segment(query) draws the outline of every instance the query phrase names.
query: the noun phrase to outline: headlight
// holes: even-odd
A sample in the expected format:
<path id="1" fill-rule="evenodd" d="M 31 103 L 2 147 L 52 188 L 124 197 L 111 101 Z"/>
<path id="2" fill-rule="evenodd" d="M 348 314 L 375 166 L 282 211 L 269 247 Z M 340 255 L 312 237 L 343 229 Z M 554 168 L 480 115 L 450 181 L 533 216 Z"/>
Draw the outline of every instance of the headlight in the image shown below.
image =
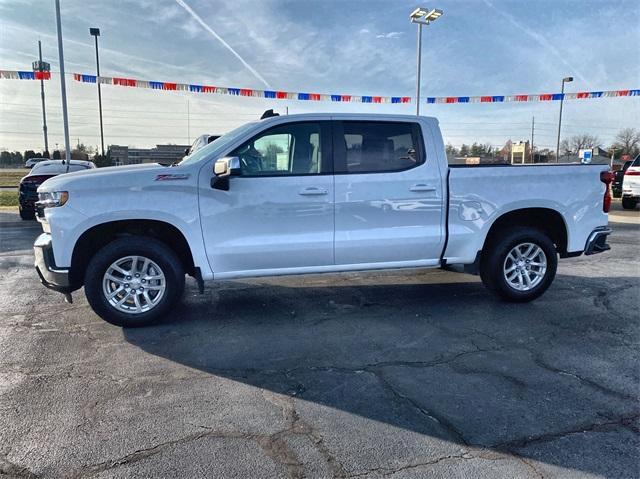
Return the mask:
<path id="1" fill-rule="evenodd" d="M 44 208 L 53 207 L 57 207 L 62 206 L 68 201 L 69 195 L 67 191 L 59 191 L 55 192 L 39 192 L 38 194 L 39 200 L 37 204 Z"/>

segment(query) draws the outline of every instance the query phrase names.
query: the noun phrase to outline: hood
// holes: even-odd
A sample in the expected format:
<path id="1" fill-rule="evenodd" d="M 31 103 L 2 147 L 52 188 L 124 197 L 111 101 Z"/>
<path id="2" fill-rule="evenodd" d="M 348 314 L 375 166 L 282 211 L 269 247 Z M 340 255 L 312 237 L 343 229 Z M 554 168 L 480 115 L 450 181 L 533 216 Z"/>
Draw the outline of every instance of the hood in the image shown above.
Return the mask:
<path id="1" fill-rule="evenodd" d="M 47 191 L 65 191 L 76 188 L 102 189 L 116 186 L 120 187 L 127 186 L 142 186 L 154 181 L 160 174 L 169 174 L 176 175 L 185 173 L 184 168 L 164 166 L 156 163 L 154 164 L 141 164 L 90 169 L 76 172 L 61 174 L 47 180 L 38 188 L 38 192 Z"/>

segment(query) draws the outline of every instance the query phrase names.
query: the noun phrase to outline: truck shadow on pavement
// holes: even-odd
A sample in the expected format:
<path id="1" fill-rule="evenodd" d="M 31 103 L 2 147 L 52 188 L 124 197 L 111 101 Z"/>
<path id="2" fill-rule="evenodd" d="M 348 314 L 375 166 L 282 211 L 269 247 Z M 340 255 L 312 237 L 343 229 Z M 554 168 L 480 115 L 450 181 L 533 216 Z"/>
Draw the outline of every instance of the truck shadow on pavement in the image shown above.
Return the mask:
<path id="1" fill-rule="evenodd" d="M 551 289 L 540 300 L 522 305 L 502 303 L 492 298 L 475 278 L 458 276 L 437 272 L 430 275 L 449 284 L 407 284 L 408 277 L 380 274 L 375 285 L 355 285 L 345 281 L 295 279 L 214 284 L 202 297 L 190 286 L 183 305 L 167 323 L 153 328 L 123 330 L 127 341 L 147 352 L 206 373 L 294 398 L 295 411 L 322 437 L 330 436 L 336 448 L 343 441 L 364 441 L 370 434 L 383 435 L 385 447 L 392 451 L 415 447 L 421 454 L 438 444 L 457 444 L 461 448 L 486 454 L 515 455 L 538 474 L 530 458 L 558 473 L 557 466 L 613 477 L 638 477 L 637 451 L 640 446 L 638 423 L 638 277 L 594 277 L 559 275 Z"/>

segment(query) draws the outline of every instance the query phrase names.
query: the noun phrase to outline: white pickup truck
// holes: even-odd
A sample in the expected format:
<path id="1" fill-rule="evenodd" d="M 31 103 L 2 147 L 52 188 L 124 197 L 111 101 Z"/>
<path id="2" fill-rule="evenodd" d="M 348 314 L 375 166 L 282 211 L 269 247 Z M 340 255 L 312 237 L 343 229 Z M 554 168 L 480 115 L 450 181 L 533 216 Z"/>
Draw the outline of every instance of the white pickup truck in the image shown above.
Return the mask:
<path id="1" fill-rule="evenodd" d="M 181 299 L 186 273 L 195 278 L 201 291 L 206 280 L 222 280 L 251 277 L 401 268 L 448 267 L 479 274 L 486 287 L 507 301 L 525 302 L 540 296 L 549 286 L 556 273 L 557 259 L 607 250 L 610 173 L 602 165 L 510 165 L 449 167 L 437 120 L 429 117 L 349 114 L 310 114 L 272 117 L 241 126 L 173 165 L 149 164 L 104 168 L 67 174 L 47 180 L 39 188 L 38 217 L 45 231 L 34 243 L 36 269 L 44 285 L 67 295 L 83 286 L 90 305 L 105 320 L 124 327 L 150 324 L 166 314 Z"/>

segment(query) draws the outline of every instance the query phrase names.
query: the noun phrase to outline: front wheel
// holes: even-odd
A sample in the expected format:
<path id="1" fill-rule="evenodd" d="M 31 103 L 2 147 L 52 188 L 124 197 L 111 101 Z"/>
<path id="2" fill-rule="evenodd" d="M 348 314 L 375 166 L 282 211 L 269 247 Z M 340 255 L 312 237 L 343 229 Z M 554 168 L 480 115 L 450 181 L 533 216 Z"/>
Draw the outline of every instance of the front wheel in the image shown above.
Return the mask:
<path id="1" fill-rule="evenodd" d="M 637 206 L 638 201 L 633 198 L 629 197 L 623 197 L 622 200 L 622 205 L 623 209 L 633 209 Z"/>
<path id="2" fill-rule="evenodd" d="M 165 244 L 153 238 L 138 236 L 130 236 L 117 239 L 100 249 L 90 260 L 85 276 L 85 294 L 93 310 L 102 318 L 108 322 L 119 326 L 128 327 L 146 326 L 157 322 L 169 312 L 182 295 L 185 280 L 183 267 L 177 255 Z"/>
<path id="3" fill-rule="evenodd" d="M 549 237 L 538 229 L 527 227 L 514 227 L 501 231 L 485 248 L 480 266 L 480 274 L 483 282 L 487 288 L 504 300 L 514 302 L 528 302 L 542 295 L 550 285 L 555 277 L 557 266 L 557 254 L 555 246 Z"/>
<path id="4" fill-rule="evenodd" d="M 34 220 L 35 218 L 35 213 L 32 211 L 28 211 L 21 208 L 19 208 L 19 214 L 21 219 L 26 221 L 27 220 Z"/>

